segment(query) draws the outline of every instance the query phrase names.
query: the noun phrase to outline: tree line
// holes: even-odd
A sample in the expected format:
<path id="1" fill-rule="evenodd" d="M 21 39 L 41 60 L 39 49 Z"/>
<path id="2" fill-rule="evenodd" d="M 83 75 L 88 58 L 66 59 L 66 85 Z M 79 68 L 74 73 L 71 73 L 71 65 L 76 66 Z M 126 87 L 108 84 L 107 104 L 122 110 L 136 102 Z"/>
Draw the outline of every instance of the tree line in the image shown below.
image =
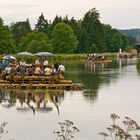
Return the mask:
<path id="1" fill-rule="evenodd" d="M 28 51 L 34 53 L 41 51 L 47 51 L 55 53 L 78 53 L 111 52 L 117 52 L 120 48 L 124 50 L 131 44 L 135 43 L 135 40 L 129 37 L 124 36 L 119 30 L 113 28 L 109 25 L 102 24 L 100 20 L 100 15 L 96 8 L 93 8 L 86 13 L 82 19 L 77 20 L 73 17 L 69 19 L 67 14 L 63 19 L 61 16 L 56 16 L 52 22 L 45 19 L 43 13 L 39 16 L 35 25 L 34 29 L 32 29 L 29 20 L 23 21 L 19 21 L 15 23 L 12 23 L 8 26 L 4 24 L 2 18 L 0 18 L 0 54 L 13 53 L 24 51 Z"/>

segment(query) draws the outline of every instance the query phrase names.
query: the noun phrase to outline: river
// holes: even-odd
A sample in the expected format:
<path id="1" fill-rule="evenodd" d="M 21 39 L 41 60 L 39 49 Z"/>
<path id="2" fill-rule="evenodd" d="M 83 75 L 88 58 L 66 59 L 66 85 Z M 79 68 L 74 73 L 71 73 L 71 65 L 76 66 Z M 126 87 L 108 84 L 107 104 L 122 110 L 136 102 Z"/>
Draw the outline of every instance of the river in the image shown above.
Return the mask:
<path id="1" fill-rule="evenodd" d="M 131 118 L 135 120 L 140 124 L 140 118 L 139 120 L 140 113 L 139 109 L 140 103 L 140 82 L 139 59 L 122 59 L 120 60 L 113 60 L 113 62 L 106 64 L 94 64 L 89 62 L 79 61 L 72 61 L 62 62 L 66 68 L 65 78 L 73 80 L 73 82 L 77 83 L 81 83 L 85 85 L 85 91 L 53 91 L 52 95 L 49 91 L 23 91 L 22 93 L 18 93 L 21 91 L 1 91 L 0 97 L 1 101 L 0 106 L 0 122 L 8 122 L 5 129 L 8 130 L 8 134 L 4 135 L 2 139 L 5 140 L 11 139 L 18 140 L 56 140 L 52 132 L 59 130 L 58 122 L 63 122 L 64 120 L 68 120 L 73 121 L 75 126 L 81 131 L 75 134 L 75 140 L 102 140 L 102 138 L 97 134 L 101 131 L 106 131 L 106 127 L 111 125 L 110 113 L 116 113 L 121 117 L 120 121 L 122 121 L 125 116 L 129 116 Z M 35 112 L 31 107 L 34 106 Z M 30 101 L 30 107 L 28 102 Z"/>

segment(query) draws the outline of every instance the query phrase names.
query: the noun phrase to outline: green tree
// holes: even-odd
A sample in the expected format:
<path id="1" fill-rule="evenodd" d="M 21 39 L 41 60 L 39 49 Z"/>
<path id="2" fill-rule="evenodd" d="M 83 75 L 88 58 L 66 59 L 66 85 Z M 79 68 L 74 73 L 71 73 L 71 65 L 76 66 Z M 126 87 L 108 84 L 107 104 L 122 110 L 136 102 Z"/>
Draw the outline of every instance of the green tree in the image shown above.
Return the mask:
<path id="1" fill-rule="evenodd" d="M 1 17 L 0 20 L 0 26 L 3 26 L 3 21 Z"/>
<path id="2" fill-rule="evenodd" d="M 122 34 L 119 30 L 115 29 L 111 29 L 113 28 L 109 25 L 103 25 L 105 38 L 105 46 L 107 51 L 110 52 L 116 52 L 121 48 L 123 50 L 128 47 L 128 38 L 126 36 L 122 35 Z"/>
<path id="3" fill-rule="evenodd" d="M 136 38 L 132 37 L 129 37 L 127 36 L 128 41 L 128 45 L 131 46 L 133 46 L 137 41 L 136 42 Z"/>
<path id="4" fill-rule="evenodd" d="M 27 46 L 27 51 L 31 52 L 32 53 L 36 53 L 41 51 L 44 52 L 45 51 L 52 52 L 53 49 L 51 44 L 50 43 L 46 43 L 46 41 L 44 40 L 39 41 L 37 40 L 32 40 Z"/>
<path id="5" fill-rule="evenodd" d="M 78 43 L 77 38 L 74 34 L 74 33 L 71 27 L 68 25 L 62 22 L 57 24 L 56 25 L 53 30 L 52 35 L 52 40 L 54 48 L 54 52 L 61 53 L 73 53 L 76 49 Z"/>
<path id="6" fill-rule="evenodd" d="M 125 36 L 123 35 L 121 36 L 122 40 L 122 50 L 125 50 L 128 46 L 128 38 Z"/>
<path id="7" fill-rule="evenodd" d="M 113 46 L 113 42 L 112 38 L 113 34 L 112 27 L 109 25 L 105 25 L 103 24 L 104 31 L 105 39 L 105 47 L 107 52 L 113 52 L 114 51 Z"/>
<path id="8" fill-rule="evenodd" d="M 63 22 L 66 24 L 70 24 L 69 23 L 68 15 L 67 15 L 63 18 Z"/>
<path id="9" fill-rule="evenodd" d="M 82 21 L 80 20 L 77 21 L 73 18 L 75 17 L 73 17 L 69 20 L 68 25 L 71 25 L 69 26 L 73 29 L 74 33 L 77 37 L 78 42 L 79 42 L 83 39 L 81 39 L 83 34 L 82 33 L 83 29 L 82 28 Z M 81 43 L 78 43 L 77 47 L 76 52 L 82 52 L 82 50 L 83 48 L 79 45 L 81 45 Z M 81 49 L 81 48 L 82 48 L 82 49 Z"/>
<path id="10" fill-rule="evenodd" d="M 88 53 L 89 51 L 90 50 L 91 50 L 91 44 L 90 46 L 89 41 L 88 37 L 89 39 L 88 34 L 86 31 L 84 27 L 82 27 L 81 35 L 80 36 L 79 41 L 80 39 L 79 44 L 77 48 L 77 51 L 81 53 L 81 52 L 84 53 Z M 93 43 L 94 43 L 94 42 L 93 41 Z M 92 51 L 90 51 L 90 52 L 91 52 Z"/>
<path id="11" fill-rule="evenodd" d="M 21 22 L 12 23 L 10 28 L 11 28 L 12 33 L 16 43 L 17 49 L 18 51 L 18 46 L 21 41 L 22 37 L 23 37 L 30 32 L 31 32 L 31 27 L 28 19 L 25 21 L 21 21 L 23 22 L 19 21 Z"/>
<path id="12" fill-rule="evenodd" d="M 43 32 L 48 34 L 49 32 L 49 23 L 48 22 L 44 17 L 43 13 L 42 12 L 38 19 L 37 24 L 35 26 L 35 30 L 39 32 Z"/>
<path id="13" fill-rule="evenodd" d="M 29 51 L 33 53 L 35 53 L 39 51 L 53 51 L 53 48 L 51 43 L 48 37 L 45 33 L 41 32 L 30 32 L 32 33 L 28 33 L 22 40 L 20 44 L 20 47 L 21 51 Z"/>
<path id="14" fill-rule="evenodd" d="M 92 8 L 94 9 L 89 10 L 84 16 L 82 23 L 83 32 L 85 32 L 84 37 L 82 37 L 80 43 L 82 43 L 81 45 L 84 49 L 85 51 L 89 50 L 90 47 L 91 49 L 92 44 L 95 43 L 98 50 L 98 52 L 104 52 L 105 50 L 105 39 L 104 34 L 103 27 L 99 19 L 99 14 L 97 10 L 95 9 L 97 8 Z"/>
<path id="15" fill-rule="evenodd" d="M 3 21 L 0 17 L 0 54 L 7 54 L 15 52 L 15 43 L 11 32 L 9 27 L 4 25 L 3 22 Z"/>
<path id="16" fill-rule="evenodd" d="M 60 17 L 56 15 L 56 16 L 53 21 L 51 25 L 50 26 L 50 32 L 52 32 L 56 24 L 57 24 L 63 21 L 61 15 Z"/>
<path id="17" fill-rule="evenodd" d="M 123 41 L 122 40 L 120 32 L 115 32 L 117 33 L 114 33 L 112 38 L 113 42 L 113 50 L 114 52 L 118 52 L 120 48 L 122 48 Z"/>

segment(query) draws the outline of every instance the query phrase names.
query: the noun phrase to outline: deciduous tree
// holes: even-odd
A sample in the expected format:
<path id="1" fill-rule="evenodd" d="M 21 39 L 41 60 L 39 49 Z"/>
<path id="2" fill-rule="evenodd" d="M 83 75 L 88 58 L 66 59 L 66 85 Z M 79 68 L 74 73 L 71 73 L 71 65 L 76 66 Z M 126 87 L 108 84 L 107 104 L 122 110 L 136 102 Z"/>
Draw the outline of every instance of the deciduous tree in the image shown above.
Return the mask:
<path id="1" fill-rule="evenodd" d="M 22 39 L 22 40 L 20 44 L 21 51 L 26 51 L 26 50 L 31 52 L 34 53 L 40 51 L 52 51 L 53 49 L 52 45 L 48 37 L 45 33 L 41 32 L 32 32 L 28 34 Z"/>
<path id="2" fill-rule="evenodd" d="M 76 49 L 78 43 L 77 38 L 74 34 L 74 32 L 70 26 L 62 22 L 57 24 L 56 25 L 53 30 L 52 35 L 52 40 L 54 48 L 54 52 L 61 53 L 73 53 Z"/>
<path id="3" fill-rule="evenodd" d="M 4 25 L 3 22 L 3 21 L 0 17 L 0 54 L 7 54 L 15 52 L 15 43 L 11 32 L 9 27 Z"/>

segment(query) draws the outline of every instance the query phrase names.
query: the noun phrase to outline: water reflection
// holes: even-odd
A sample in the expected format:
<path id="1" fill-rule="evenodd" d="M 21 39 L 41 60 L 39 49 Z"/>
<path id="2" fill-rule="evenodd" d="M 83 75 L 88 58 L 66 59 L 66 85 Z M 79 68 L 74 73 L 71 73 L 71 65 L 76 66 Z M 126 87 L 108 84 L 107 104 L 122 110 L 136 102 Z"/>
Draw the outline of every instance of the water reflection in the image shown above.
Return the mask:
<path id="1" fill-rule="evenodd" d="M 63 63 L 66 67 L 67 70 L 65 76 L 66 79 L 70 79 L 75 83 L 83 83 L 85 86 L 85 90 L 81 92 L 85 99 L 93 103 L 97 100 L 98 96 L 98 93 L 100 89 L 111 85 L 111 83 L 115 83 L 122 77 L 125 72 L 123 68 L 124 67 L 131 65 L 135 65 L 135 64 L 137 60 L 135 59 L 116 59 L 118 60 L 114 60 L 110 63 L 98 64 L 97 65 L 92 63 L 84 62 L 71 62 Z M 15 107 L 17 111 L 33 111 L 33 113 L 38 112 L 49 112 L 53 110 L 54 107 L 57 111 L 59 115 L 60 111 L 59 110 L 59 105 L 61 104 L 64 99 L 64 90 L 8 90 L 4 91 L 0 91 L 0 103 L 3 108 L 8 108 Z M 137 70 L 140 74 L 140 61 L 138 61 L 137 66 Z"/>
<path id="2" fill-rule="evenodd" d="M 115 112 L 122 116 L 127 115 L 137 119 L 138 120 L 140 115 L 138 107 L 140 104 L 139 100 L 140 96 L 139 92 L 140 90 L 140 77 L 138 77 L 136 70 L 136 59 L 127 60 L 122 59 L 118 59 L 109 64 L 103 68 L 92 70 L 85 66 L 85 62 L 79 62 L 63 63 L 66 67 L 65 79 L 71 79 L 75 83 L 83 83 L 86 87 L 85 91 L 78 92 L 72 91 L 66 92 L 63 91 L 57 94 L 56 91 L 52 92 L 48 94 L 49 91 L 41 91 L 37 92 L 36 90 L 30 91 L 1 91 L 0 98 L 0 102 L 1 120 L 8 121 L 9 125 L 9 130 L 15 137 L 15 139 L 22 140 L 29 140 L 33 139 L 34 140 L 43 139 L 47 137 L 50 140 L 54 139 L 54 136 L 52 136 L 52 132 L 59 126 L 57 122 L 66 119 L 73 120 L 80 130 L 81 134 L 75 138 L 78 140 L 86 140 L 84 139 L 93 140 L 91 139 L 99 140 L 98 132 L 103 128 L 104 129 L 111 121 L 107 119 L 110 113 Z M 32 115 L 32 111 L 31 107 L 32 105 L 35 109 L 36 116 Z M 140 74 L 140 62 L 138 61 L 137 66 L 137 70 Z M 23 115 L 21 112 L 25 112 L 27 108 L 28 116 Z M 53 109 L 50 111 L 46 111 L 47 106 Z M 61 109 L 60 115 L 61 116 L 57 117 L 57 111 L 59 114 L 59 109 Z M 1 106 L 8 104 L 8 107 Z M 35 133 L 31 133 L 32 128 Z M 10 108 L 9 110 L 6 108 Z M 30 106 L 29 108 L 28 103 Z M 44 113 L 49 112 L 51 113 Z"/>
<path id="3" fill-rule="evenodd" d="M 85 62 L 85 69 L 88 70 L 93 71 L 102 70 L 110 68 L 119 68 L 130 65 L 134 65 L 136 63 L 137 59 L 136 58 L 130 59 L 123 58 L 120 58 L 112 60 L 112 62 L 108 62 L 104 63 L 105 62 L 96 63 L 89 61 Z"/>
<path id="4" fill-rule="evenodd" d="M 88 62 L 85 62 L 85 69 L 92 71 L 100 70 L 106 68 L 107 68 L 109 63 L 95 63 L 90 61 L 86 61 Z"/>
<path id="5" fill-rule="evenodd" d="M 86 89 L 83 93 L 84 97 L 88 100 L 95 102 L 98 96 L 99 89 L 105 86 L 110 86 L 112 82 L 113 83 L 116 83 L 120 77 L 124 72 L 123 66 L 124 67 L 137 64 L 136 63 L 137 59 L 115 59 L 111 61 L 113 62 L 105 63 L 96 63 L 85 61 L 76 61 L 72 62 L 72 61 L 63 62 L 63 63 L 66 67 L 67 70 L 65 75 L 66 79 L 70 79 L 74 82 L 82 83 L 84 84 Z"/>
<path id="6" fill-rule="evenodd" d="M 135 65 L 137 61 L 137 58 L 130 59 L 126 58 L 128 59 L 124 58 L 120 58 L 118 59 L 117 60 L 117 64 L 119 67 L 119 68 L 130 65 Z"/>
<path id="7" fill-rule="evenodd" d="M 117 59 L 117 64 L 119 65 L 119 69 L 120 68 L 127 65 L 127 59 L 123 58 L 122 59 L 120 58 Z"/>
<path id="8" fill-rule="evenodd" d="M 53 110 L 53 106 L 54 107 L 58 110 L 57 111 L 59 115 L 59 105 L 64 99 L 64 90 L 7 90 L 5 91 L 1 90 L 0 93 L 0 102 L 2 107 L 7 108 L 15 107 L 17 111 L 21 111 L 23 112 L 32 110 L 35 115 L 36 110 L 37 111 L 44 112 L 48 112 Z"/>

